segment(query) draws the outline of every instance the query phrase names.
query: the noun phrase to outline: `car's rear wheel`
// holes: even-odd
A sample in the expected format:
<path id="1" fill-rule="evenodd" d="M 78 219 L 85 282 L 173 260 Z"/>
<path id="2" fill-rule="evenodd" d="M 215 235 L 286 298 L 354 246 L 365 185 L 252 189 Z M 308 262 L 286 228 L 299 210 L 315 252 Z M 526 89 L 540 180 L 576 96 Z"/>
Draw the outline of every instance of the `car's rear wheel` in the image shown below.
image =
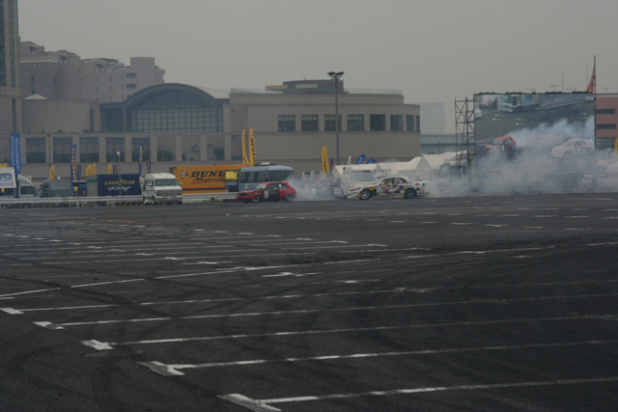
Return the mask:
<path id="1" fill-rule="evenodd" d="M 405 190 L 404 197 L 407 199 L 411 199 L 416 197 L 417 196 L 417 192 L 416 191 L 414 188 L 408 188 Z"/>
<path id="2" fill-rule="evenodd" d="M 258 203 L 262 200 L 261 199 L 259 195 L 254 196 L 251 200 L 254 203 Z"/>
<path id="3" fill-rule="evenodd" d="M 370 198 L 371 196 L 371 192 L 367 189 L 363 189 L 359 194 L 359 199 L 364 200 L 366 200 Z"/>
<path id="4" fill-rule="evenodd" d="M 293 196 L 289 193 L 285 195 L 284 200 L 287 202 L 289 202 L 293 200 Z"/>

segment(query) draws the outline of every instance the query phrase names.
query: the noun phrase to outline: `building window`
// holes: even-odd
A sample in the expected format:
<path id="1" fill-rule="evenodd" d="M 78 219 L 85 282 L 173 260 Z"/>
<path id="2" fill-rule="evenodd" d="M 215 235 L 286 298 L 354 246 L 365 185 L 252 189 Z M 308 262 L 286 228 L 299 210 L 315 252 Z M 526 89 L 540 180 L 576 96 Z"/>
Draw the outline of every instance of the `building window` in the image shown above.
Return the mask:
<path id="1" fill-rule="evenodd" d="M 125 153 L 124 141 L 124 137 L 106 137 L 106 162 L 114 162 L 118 161 L 118 157 L 117 153 L 120 152 L 120 161 L 124 161 Z"/>
<path id="2" fill-rule="evenodd" d="M 172 91 L 163 93 L 151 99 L 146 103 L 129 111 L 129 131 L 146 133 L 177 132 L 223 132 L 223 112 L 222 105 L 212 100 L 194 96 L 183 92 Z"/>
<path id="3" fill-rule="evenodd" d="M 292 132 L 296 131 L 295 122 L 295 115 L 279 115 L 278 118 L 278 131 L 281 132 Z"/>
<path id="4" fill-rule="evenodd" d="M 334 115 L 325 115 L 324 118 L 324 130 L 327 131 L 336 131 L 336 126 L 335 122 L 336 116 Z M 341 115 L 338 115 L 339 125 L 339 131 L 341 131 Z"/>
<path id="5" fill-rule="evenodd" d="M 599 130 L 611 130 L 616 129 L 616 124 L 614 123 L 610 124 L 597 124 L 596 129 Z"/>
<path id="6" fill-rule="evenodd" d="M 406 115 L 406 131 L 411 132 L 415 131 L 415 116 L 413 115 Z"/>
<path id="7" fill-rule="evenodd" d="M 301 130 L 304 132 L 317 132 L 319 129 L 319 120 L 318 115 L 302 115 L 301 118 Z"/>
<path id="8" fill-rule="evenodd" d="M 595 142 L 595 145 L 597 149 L 611 148 L 613 149 L 617 138 L 597 138 Z"/>
<path id="9" fill-rule="evenodd" d="M 46 163 L 46 145 L 45 138 L 26 138 L 26 163 Z"/>
<path id="10" fill-rule="evenodd" d="M 360 114 L 356 115 L 347 115 L 347 130 L 350 131 L 364 131 L 364 115 Z"/>
<path id="11" fill-rule="evenodd" d="M 416 130 L 414 131 L 420 132 L 421 128 L 420 127 L 420 116 L 415 116 L 416 124 Z"/>
<path id="12" fill-rule="evenodd" d="M 382 131 L 386 130 L 386 116 L 384 115 L 379 115 L 373 114 L 371 115 L 370 116 L 370 130 L 373 131 Z"/>
<path id="13" fill-rule="evenodd" d="M 393 131 L 403 131 L 403 116 L 401 115 L 390 115 L 390 130 Z"/>
<path id="14" fill-rule="evenodd" d="M 71 163 L 71 159 L 72 137 L 66 138 L 53 138 L 53 163 Z"/>
<path id="15" fill-rule="evenodd" d="M 596 109 L 596 114 L 614 114 L 616 113 L 615 108 L 606 108 L 602 109 Z"/>
<path id="16" fill-rule="evenodd" d="M 99 149 L 98 145 L 99 141 L 97 137 L 80 137 L 79 142 L 79 146 L 80 152 L 79 161 L 85 163 L 99 162 Z"/>

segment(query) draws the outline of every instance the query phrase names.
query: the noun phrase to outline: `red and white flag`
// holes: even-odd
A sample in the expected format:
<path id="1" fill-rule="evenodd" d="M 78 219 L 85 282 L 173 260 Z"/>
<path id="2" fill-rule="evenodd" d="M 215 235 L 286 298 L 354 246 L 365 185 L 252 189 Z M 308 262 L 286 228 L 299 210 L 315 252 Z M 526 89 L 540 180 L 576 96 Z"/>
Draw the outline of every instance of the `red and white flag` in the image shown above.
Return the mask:
<path id="1" fill-rule="evenodd" d="M 596 57 L 595 55 L 593 69 L 591 78 L 586 90 L 586 93 L 595 93 L 596 89 Z"/>

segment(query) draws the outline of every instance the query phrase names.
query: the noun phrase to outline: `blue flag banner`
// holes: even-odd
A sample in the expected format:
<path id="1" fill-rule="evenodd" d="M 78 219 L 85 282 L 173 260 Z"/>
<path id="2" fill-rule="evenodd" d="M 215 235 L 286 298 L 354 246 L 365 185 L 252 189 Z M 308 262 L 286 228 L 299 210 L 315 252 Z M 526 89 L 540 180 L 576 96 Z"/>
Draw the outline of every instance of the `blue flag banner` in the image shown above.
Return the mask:
<path id="1" fill-rule="evenodd" d="M 11 165 L 15 170 L 16 177 L 21 172 L 22 166 L 21 161 L 20 138 L 20 133 L 12 133 L 10 137 L 10 155 Z"/>
<path id="2" fill-rule="evenodd" d="M 372 160 L 367 161 L 367 164 L 374 164 L 378 162 L 374 159 L 370 159 Z"/>
<path id="3" fill-rule="evenodd" d="M 76 155 L 77 147 L 74 143 L 71 148 L 71 181 L 73 181 L 77 180 L 76 165 Z"/>
<path id="4" fill-rule="evenodd" d="M 356 165 L 362 164 L 366 157 L 366 156 L 367 155 L 363 154 L 361 155 L 357 158 L 356 164 L 358 164 Z"/>

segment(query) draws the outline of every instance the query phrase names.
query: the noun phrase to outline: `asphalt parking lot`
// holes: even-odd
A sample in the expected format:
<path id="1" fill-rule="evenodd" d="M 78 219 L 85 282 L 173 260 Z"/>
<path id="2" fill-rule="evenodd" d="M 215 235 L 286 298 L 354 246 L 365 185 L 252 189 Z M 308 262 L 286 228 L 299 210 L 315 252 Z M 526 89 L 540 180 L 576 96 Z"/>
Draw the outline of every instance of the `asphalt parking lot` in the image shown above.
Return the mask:
<path id="1" fill-rule="evenodd" d="M 618 195 L 612 194 L 436 199 L 212 204 L 153 207 L 5 210 L 0 215 L 0 322 L 1 328 L 0 411 L 108 410 L 327 411 L 445 411 L 452 410 L 609 411 L 618 409 L 618 278 Z"/>

